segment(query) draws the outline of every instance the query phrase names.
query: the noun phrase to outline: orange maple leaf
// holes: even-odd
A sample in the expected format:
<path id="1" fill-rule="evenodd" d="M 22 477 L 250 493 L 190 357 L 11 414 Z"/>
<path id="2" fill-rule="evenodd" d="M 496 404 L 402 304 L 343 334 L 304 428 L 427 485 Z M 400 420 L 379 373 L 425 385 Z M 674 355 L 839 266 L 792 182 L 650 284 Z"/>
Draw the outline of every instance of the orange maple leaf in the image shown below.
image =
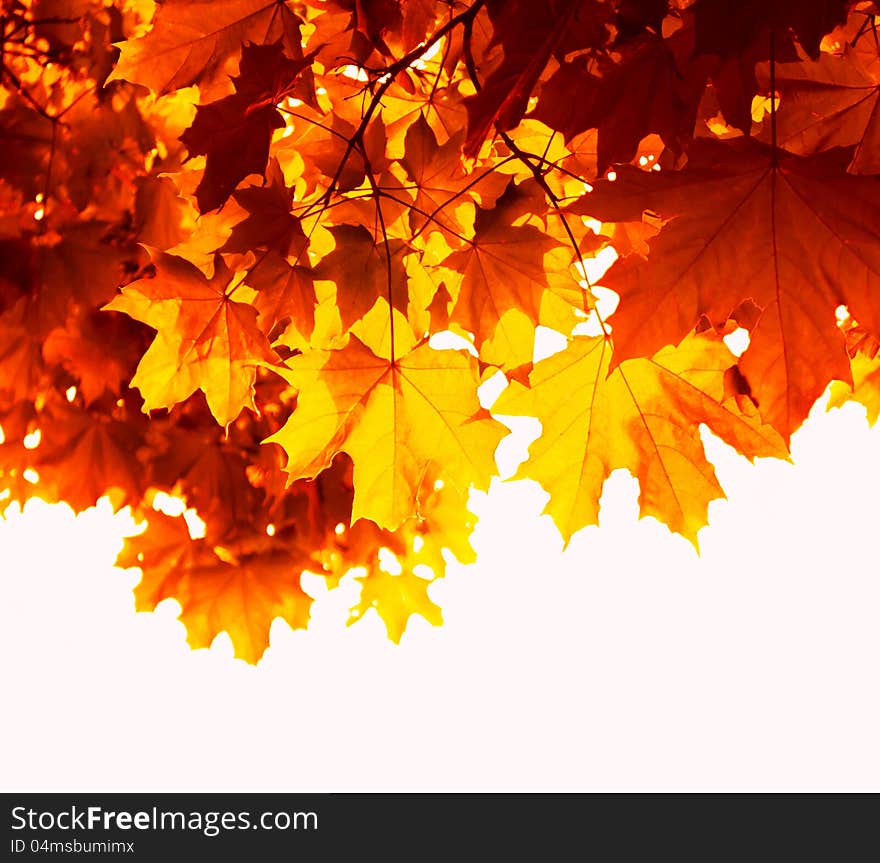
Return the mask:
<path id="1" fill-rule="evenodd" d="M 131 384 L 140 390 L 144 398 L 144 409 L 169 408 L 187 398 L 198 388 L 204 392 L 211 410 L 218 423 L 225 427 L 236 418 L 244 407 L 256 410 L 253 398 L 253 385 L 257 365 L 277 363 L 277 358 L 262 331 L 257 327 L 257 311 L 249 304 L 232 300 L 230 294 L 234 274 L 227 269 L 221 257 L 217 256 L 214 276 L 210 280 L 188 260 L 147 247 L 157 272 L 155 278 L 139 280 L 128 285 L 104 308 L 125 313 L 157 330 L 157 336 L 141 360 Z"/>
<path id="2" fill-rule="evenodd" d="M 370 311 L 380 297 L 387 299 L 390 293 L 392 304 L 397 308 L 407 308 L 406 274 L 403 262 L 404 243 L 399 240 L 376 242 L 370 232 L 362 225 L 341 224 L 329 229 L 336 243 L 335 249 L 327 254 L 314 268 L 313 275 L 315 279 L 333 281 L 336 286 L 336 302 L 343 328 L 347 330 Z"/>
<path id="3" fill-rule="evenodd" d="M 854 146 L 850 168 L 853 173 L 880 174 L 880 44 L 870 31 L 853 33 L 851 26 L 840 36 L 844 46 L 839 53 L 823 53 L 815 60 L 775 64 L 773 78 L 775 86 L 785 94 L 775 118 L 777 144 L 791 152 L 806 155 L 838 147 Z M 766 93 L 770 90 L 770 63 L 762 63 L 755 69 L 758 83 Z M 764 140 L 772 139 L 771 122 L 765 122 L 763 131 Z"/>
<path id="4" fill-rule="evenodd" d="M 649 355 L 667 344 L 675 344 L 704 317 L 719 327 L 735 314 L 740 303 L 751 299 L 762 311 L 750 334 L 750 345 L 739 363 L 764 418 L 787 438 L 800 424 L 832 378 L 850 382 L 850 372 L 842 334 L 836 323 L 835 308 L 847 304 L 855 318 L 876 332 L 880 330 L 880 223 L 875 219 L 880 180 L 842 174 L 834 155 L 800 159 L 790 156 L 776 157 L 772 151 L 751 141 L 696 142 L 691 150 L 688 167 L 682 172 L 653 174 L 622 166 L 614 182 L 597 183 L 594 193 L 587 194 L 571 209 L 610 221 L 632 219 L 649 207 L 667 223 L 650 245 L 647 261 L 635 254 L 620 260 L 601 281 L 622 296 L 613 320 L 615 348 L 618 358 Z"/>
<path id="5" fill-rule="evenodd" d="M 269 645 L 269 632 L 273 620 L 280 617 L 296 629 L 307 628 L 312 599 L 300 586 L 300 577 L 308 559 L 287 550 L 265 551 L 234 555 L 224 549 L 208 547 L 204 541 L 191 541 L 183 518 L 154 513 L 149 514 L 149 530 L 127 540 L 125 549 L 118 561 L 119 566 L 141 568 L 143 575 L 135 590 L 136 607 L 142 611 L 152 611 L 163 599 L 174 597 L 182 607 L 180 618 L 187 630 L 188 642 L 195 648 L 208 648 L 219 633 L 227 632 L 233 644 L 236 656 L 252 664 L 256 663 Z"/>
<path id="6" fill-rule="evenodd" d="M 271 0 L 166 0 L 158 6 L 150 29 L 142 35 L 122 43 L 119 61 L 107 79 L 107 83 L 120 79 L 143 85 L 160 95 L 195 84 L 199 85 L 202 98 L 211 98 L 229 92 L 228 74 L 233 71 L 243 42 L 270 43 L 282 38 L 291 56 L 298 59 L 302 54 L 300 43 L 301 19 L 288 8 L 287 4 Z"/>
<path id="7" fill-rule="evenodd" d="M 519 358 L 522 339 L 518 329 L 508 332 L 509 323 L 503 320 L 505 313 L 514 309 L 522 312 L 534 326 L 538 324 L 541 301 L 545 291 L 552 286 L 573 281 L 568 272 L 571 256 L 560 241 L 531 224 L 515 226 L 511 224 L 517 213 L 517 205 L 521 192 L 512 183 L 493 208 L 478 208 L 475 223 L 475 235 L 469 247 L 452 253 L 441 263 L 450 272 L 449 280 L 457 291 L 457 298 L 449 319 L 475 335 L 478 350 L 488 339 L 500 337 L 505 342 L 503 352 Z"/>

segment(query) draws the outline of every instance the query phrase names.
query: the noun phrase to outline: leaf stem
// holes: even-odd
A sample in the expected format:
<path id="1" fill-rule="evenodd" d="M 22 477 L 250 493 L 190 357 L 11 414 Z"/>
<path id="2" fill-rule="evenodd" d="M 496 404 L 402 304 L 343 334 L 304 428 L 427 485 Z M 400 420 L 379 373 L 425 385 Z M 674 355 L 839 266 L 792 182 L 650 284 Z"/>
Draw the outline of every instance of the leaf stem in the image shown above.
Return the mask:
<path id="1" fill-rule="evenodd" d="M 361 140 L 358 145 L 359 152 L 364 163 L 365 173 L 374 195 L 376 211 L 384 242 L 383 242 L 386 264 L 386 278 L 387 300 L 389 308 L 390 347 L 390 360 L 393 367 L 396 358 L 395 347 L 393 292 L 392 263 L 387 231 L 381 204 L 382 193 L 378 186 L 365 146 Z"/>
<path id="2" fill-rule="evenodd" d="M 771 136 L 772 150 L 772 163 L 775 168 L 777 162 L 777 136 L 776 113 L 776 70 L 775 31 L 771 29 L 769 36 L 770 87 L 771 92 L 770 96 Z"/>

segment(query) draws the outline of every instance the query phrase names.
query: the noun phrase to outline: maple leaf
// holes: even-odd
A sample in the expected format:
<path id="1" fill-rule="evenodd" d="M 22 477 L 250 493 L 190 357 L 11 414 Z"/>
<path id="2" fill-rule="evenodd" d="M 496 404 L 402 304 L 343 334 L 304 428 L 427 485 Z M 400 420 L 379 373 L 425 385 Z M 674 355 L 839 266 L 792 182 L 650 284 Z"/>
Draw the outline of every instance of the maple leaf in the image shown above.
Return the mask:
<path id="1" fill-rule="evenodd" d="M 180 138 L 192 156 L 207 155 L 205 172 L 196 190 L 196 196 L 201 213 L 215 209 L 223 204 L 241 180 L 250 174 L 264 174 L 269 156 L 269 144 L 273 130 L 284 126 L 284 119 L 275 106 L 289 91 L 299 73 L 311 64 L 311 56 L 293 62 L 285 56 L 281 42 L 264 45 L 247 45 L 242 48 L 240 74 L 232 79 L 236 92 L 217 101 L 198 106 L 195 120 Z"/>
<path id="2" fill-rule="evenodd" d="M 137 189 L 134 207 L 134 215 L 137 238 L 141 243 L 167 250 L 188 239 L 183 223 L 186 216 L 187 204 L 172 180 L 168 177 L 141 177 L 137 183 Z"/>
<path id="3" fill-rule="evenodd" d="M 493 28 L 493 43 L 503 46 L 503 60 L 483 82 L 479 92 L 465 100 L 468 113 L 468 132 L 464 150 L 469 157 L 475 155 L 494 124 L 501 132 L 513 128 L 526 112 L 529 97 L 540 76 L 555 50 L 564 44 L 568 52 L 597 46 L 608 36 L 600 14 L 601 7 L 590 0 L 550 0 L 549 8 L 522 0 L 490 0 L 486 4 Z"/>
<path id="4" fill-rule="evenodd" d="M 853 401 L 857 402 L 865 407 L 868 420 L 872 425 L 876 423 L 880 413 L 880 359 L 876 356 L 872 358 L 860 354 L 851 358 L 852 378 L 853 382 L 851 387 L 840 382 L 832 382 L 831 392 L 827 405 L 827 409 L 841 406 L 848 401 Z"/>
<path id="5" fill-rule="evenodd" d="M 457 134 L 440 146 L 433 130 L 424 116 L 420 114 L 417 120 L 409 127 L 405 139 L 405 149 L 401 164 L 416 188 L 416 195 L 409 213 L 410 224 L 413 231 L 417 232 L 427 224 L 429 229 L 445 229 L 453 235 L 458 235 L 469 227 L 460 211 L 461 206 L 472 201 L 469 191 L 479 194 L 483 206 L 490 206 L 504 190 L 505 179 L 496 174 L 490 174 L 484 182 L 474 184 L 474 178 L 463 169 L 461 154 L 462 134 Z"/>
<path id="6" fill-rule="evenodd" d="M 123 176 L 143 170 L 143 156 L 155 143 L 152 132 L 138 111 L 136 101 L 131 94 L 119 94 L 116 100 L 103 102 L 91 89 L 60 90 L 67 104 L 57 110 L 65 117 L 62 124 L 53 113 L 34 111 L 30 102 L 11 97 L 0 113 L 6 132 L 0 142 L 0 149 L 4 162 L 3 177 L 21 188 L 32 201 L 36 195 L 45 194 L 46 176 L 54 180 L 59 195 L 81 211 L 91 202 L 93 219 L 99 201 L 104 209 L 113 209 L 115 218 L 124 207 L 124 182 L 119 182 Z"/>
<path id="7" fill-rule="evenodd" d="M 337 546 L 344 551 L 346 561 L 366 568 L 365 575 L 355 577 L 363 584 L 359 601 L 350 611 L 349 625 L 362 619 L 368 610 L 374 609 L 383 621 L 390 639 L 398 644 L 412 614 L 418 614 L 435 626 L 442 625 L 442 612 L 428 594 L 429 585 L 446 575 L 446 553 L 450 552 L 463 564 L 477 559 L 469 538 L 476 520 L 467 508 L 466 499 L 455 487 L 442 481 L 436 469 L 430 467 L 424 476 L 419 494 L 420 518 L 407 520 L 399 531 L 391 532 L 378 528 L 374 523 L 362 519 L 337 536 Z"/>
<path id="8" fill-rule="evenodd" d="M 276 153 L 283 166 L 294 160 L 301 165 L 302 177 L 309 190 L 322 184 L 330 184 L 338 191 L 345 192 L 357 189 L 366 181 L 368 163 L 373 175 L 378 177 L 387 166 L 386 150 L 388 139 L 380 110 L 361 132 L 360 145 L 354 148 L 350 143 L 356 137 L 361 119 L 359 114 L 352 115 L 343 106 L 329 114 L 308 112 L 304 105 L 297 109 L 292 125 L 287 126 L 281 139 L 276 146 Z M 356 92 L 351 95 L 353 99 L 359 97 Z"/>
<path id="9" fill-rule="evenodd" d="M 198 388 L 204 392 L 211 410 L 218 423 L 225 426 L 234 420 L 245 406 L 253 409 L 253 383 L 257 364 L 278 362 L 256 321 L 256 311 L 251 305 L 232 300 L 229 291 L 233 276 L 218 256 L 214 278 L 207 279 L 199 269 L 184 259 L 153 249 L 148 249 L 156 271 L 156 278 L 139 280 L 128 285 L 104 308 L 125 313 L 157 330 L 157 336 L 140 362 L 130 385 L 139 388 L 144 398 L 144 409 L 169 408 L 187 398 Z"/>
<path id="10" fill-rule="evenodd" d="M 225 560 L 201 541 L 191 541 L 184 519 L 151 512 L 148 531 L 128 539 L 118 562 L 120 566 L 142 568 L 142 579 L 135 589 L 136 608 L 140 611 L 152 611 L 163 599 L 174 597 L 182 607 L 180 618 L 187 630 L 188 642 L 195 648 L 208 648 L 218 633 L 229 633 L 237 657 L 255 665 L 269 645 L 269 630 L 274 619 L 282 618 L 295 629 L 307 627 L 312 599 L 300 588 L 300 575 L 307 562 L 301 557 L 281 550 L 243 555 L 239 558 Z"/>
<path id="11" fill-rule="evenodd" d="M 27 109 L 27 105 L 14 98 L 0 109 L 0 122 L 5 133 L 0 140 L 0 157 L 4 166 L 3 175 L 4 182 L 22 190 L 30 201 L 40 192 L 40 180 L 47 172 L 52 145 L 54 123 L 41 114 Z"/>
<path id="12" fill-rule="evenodd" d="M 143 440 L 141 431 L 134 423 L 117 420 L 62 403 L 54 405 L 44 413 L 41 422 L 45 427 L 41 445 L 35 455 L 35 468 L 44 473 L 51 468 L 53 475 L 53 483 L 60 498 L 67 501 L 78 510 L 93 506 L 111 487 L 121 488 L 126 502 L 139 501 L 145 491 L 142 471 L 137 456 L 137 451 Z"/>
<path id="13" fill-rule="evenodd" d="M 628 162 L 636 153 L 642 139 L 652 132 L 658 133 L 666 145 L 679 151 L 693 130 L 700 90 L 682 76 L 674 54 L 674 40 L 664 40 L 653 34 L 645 34 L 620 48 L 620 57 L 600 64 L 583 54 L 560 66 L 544 84 L 536 107 L 530 116 L 563 133 L 567 141 L 591 129 L 598 130 L 597 167 L 601 173 L 613 162 Z M 578 92 L 578 99 L 570 99 L 571 92 Z"/>
<path id="14" fill-rule="evenodd" d="M 880 341 L 850 318 L 845 318 L 840 325 L 845 332 L 852 373 L 852 386 L 839 382 L 832 382 L 826 410 L 841 406 L 848 401 L 854 401 L 865 407 L 868 421 L 874 425 L 880 415 Z"/>
<path id="15" fill-rule="evenodd" d="M 384 54 L 389 56 L 391 52 L 385 41 L 385 36 L 400 30 L 403 20 L 400 0 L 337 0 L 340 6 L 352 10 L 351 26 L 362 32 L 373 45 Z"/>
<path id="16" fill-rule="evenodd" d="M 41 345 L 45 363 L 64 367 L 75 379 L 87 405 L 95 401 L 107 391 L 117 394 L 121 392 L 146 345 L 134 338 L 130 327 L 123 317 L 90 311 L 77 310 L 64 326 L 52 330 Z"/>
<path id="17" fill-rule="evenodd" d="M 158 6 L 150 29 L 143 36 L 123 42 L 118 63 L 107 79 L 107 83 L 120 79 L 143 85 L 160 95 L 195 84 L 199 85 L 203 98 L 221 94 L 229 89 L 223 81 L 244 42 L 274 43 L 281 39 L 292 58 L 302 57 L 300 28 L 303 21 L 279 0 L 166 0 Z"/>
<path id="18" fill-rule="evenodd" d="M 666 344 L 674 344 L 704 317 L 721 326 L 744 300 L 752 300 L 763 312 L 750 332 L 750 344 L 740 363 L 763 416 L 787 438 L 799 426 L 831 379 L 851 380 L 843 337 L 836 324 L 835 310 L 841 303 L 850 307 L 854 316 L 877 333 L 880 324 L 880 230 L 873 215 L 880 185 L 876 179 L 842 175 L 831 159 L 780 157 L 752 142 L 696 142 L 692 145 L 688 167 L 680 173 L 656 175 L 622 167 L 614 183 L 599 184 L 572 209 L 614 221 L 636 206 L 656 210 L 667 224 L 650 244 L 648 260 L 632 255 L 615 264 L 601 282 L 621 295 L 620 307 L 613 319 L 615 347 L 620 358 L 649 355 Z"/>
<path id="19" fill-rule="evenodd" d="M 407 301 L 406 276 L 402 253 L 405 247 L 404 241 L 392 240 L 377 243 L 370 231 L 361 225 L 342 224 L 329 229 L 336 243 L 335 249 L 324 257 L 313 269 L 314 279 L 334 281 L 336 288 L 336 301 L 343 328 L 347 330 L 366 315 L 380 297 L 390 297 L 393 307 L 405 309 Z"/>
<path id="20" fill-rule="evenodd" d="M 340 7 L 351 12 L 351 27 L 362 33 L 377 50 L 386 55 L 393 54 L 391 48 L 397 44 L 405 51 L 410 51 L 423 41 L 428 27 L 433 23 L 436 14 L 434 0 L 357 0 L 334 0 Z"/>
<path id="21" fill-rule="evenodd" d="M 220 250 L 226 252 L 243 254 L 253 249 L 264 249 L 277 252 L 282 257 L 291 256 L 300 259 L 305 252 L 308 242 L 299 219 L 290 212 L 294 196 L 292 190 L 287 188 L 283 175 L 276 159 L 271 159 L 266 172 L 267 185 L 261 187 L 253 186 L 232 193 L 235 199 L 249 214 L 245 219 L 234 226 L 229 237 Z"/>
<path id="22" fill-rule="evenodd" d="M 477 208 L 474 236 L 469 248 L 451 253 L 442 263 L 458 286 L 457 298 L 450 318 L 476 336 L 477 346 L 495 335 L 500 325 L 505 334 L 505 325 L 501 323 L 506 312 L 516 309 L 524 313 L 532 323 L 538 324 L 542 295 L 553 284 L 552 277 L 567 274 L 570 257 L 561 247 L 560 241 L 531 224 L 511 226 L 520 198 L 517 188 L 511 184 L 504 196 L 491 208 Z M 514 334 L 509 340 L 514 345 L 521 340 Z"/>
<path id="23" fill-rule="evenodd" d="M 165 431 L 160 445 L 167 447 L 164 451 L 151 453 L 150 467 L 151 483 L 160 487 L 179 490 L 206 523 L 206 537 L 211 542 L 226 542 L 240 532 L 248 524 L 252 514 L 260 510 L 263 495 L 248 482 L 246 453 L 216 427 L 200 431 L 178 425 Z"/>
<path id="24" fill-rule="evenodd" d="M 435 21 L 436 12 L 434 0 L 410 0 L 402 5 L 402 22 L 401 33 L 402 45 L 405 51 L 411 50 L 423 42 L 431 25 Z"/>
<path id="25" fill-rule="evenodd" d="M 28 319 L 29 303 L 23 298 L 0 317 L 0 396 L 13 402 L 34 398 L 34 393 L 39 391 L 43 373 L 41 340 L 30 325 Z"/>
<path id="26" fill-rule="evenodd" d="M 807 155 L 837 147 L 855 147 L 849 168 L 853 173 L 880 174 L 880 56 L 876 39 L 856 35 L 854 45 L 846 42 L 840 54 L 822 53 L 817 60 L 775 64 L 774 81 L 786 96 L 775 116 L 775 131 L 777 144 L 794 153 Z M 755 69 L 759 86 L 770 91 L 770 63 L 762 63 Z M 770 123 L 766 123 L 765 138 L 771 138 Z"/>
<path id="27" fill-rule="evenodd" d="M 27 301 L 23 314 L 31 334 L 42 338 L 51 330 L 65 324 L 71 309 L 80 306 L 92 308 L 113 296 L 123 277 L 124 270 L 139 258 L 139 251 L 117 241 L 110 233 L 110 226 L 106 223 L 80 219 L 35 242 L 19 239 L 0 241 L 0 277 L 17 286 L 15 299 L 5 304 L 12 307 L 19 298 Z"/>
<path id="28" fill-rule="evenodd" d="M 411 615 L 418 614 L 435 626 L 442 625 L 442 611 L 429 597 L 427 591 L 432 581 L 406 571 L 396 574 L 390 574 L 380 570 L 367 576 L 362 576 L 357 579 L 363 583 L 359 603 L 352 610 L 348 621 L 349 625 L 357 621 L 371 608 L 375 608 L 385 624 L 390 639 L 395 643 L 399 643 Z"/>
<path id="29" fill-rule="evenodd" d="M 306 344 L 314 331 L 316 299 L 314 284 L 314 272 L 306 267 L 293 266 L 279 255 L 269 253 L 261 258 L 249 272 L 246 279 L 248 286 L 259 292 L 252 302 L 258 313 L 258 325 L 261 331 L 270 335 L 279 323 L 289 320 Z"/>
<path id="30" fill-rule="evenodd" d="M 187 629 L 189 643 L 194 647 L 209 647 L 215 636 L 224 630 L 230 635 L 237 657 L 255 664 L 269 645 L 269 630 L 273 619 L 282 618 L 294 629 L 306 629 L 312 600 L 299 584 L 302 562 L 280 551 L 238 559 L 233 563 L 219 560 L 215 563 L 199 565 L 190 569 L 176 587 L 175 595 L 184 607 L 180 617 Z"/>
<path id="31" fill-rule="evenodd" d="M 704 453 L 697 428 L 701 422 L 748 457 L 762 456 L 786 457 L 786 448 L 773 429 L 763 425 L 756 412 L 724 398 L 724 376 L 735 360 L 720 339 L 691 336 L 676 348 L 666 348 L 651 359 L 627 360 L 610 372 L 611 348 L 603 338 L 575 337 L 565 350 L 539 362 L 529 376 L 529 388 L 512 382 L 492 407 L 493 414 L 536 416 L 542 423 L 542 435 L 530 448 L 530 458 L 520 469 L 516 477 L 535 479 L 551 494 L 545 511 L 553 517 L 566 543 L 578 529 L 598 522 L 599 500 L 605 480 L 614 469 L 625 468 L 640 481 L 640 515 L 652 515 L 697 545 L 697 531 L 707 523 L 708 503 L 724 494 Z"/>
<path id="32" fill-rule="evenodd" d="M 141 568 L 147 578 L 143 578 L 135 590 L 136 607 L 140 610 L 152 610 L 164 599 L 175 595 L 178 582 L 183 575 L 185 562 L 191 558 L 193 552 L 191 539 L 186 522 L 182 517 L 172 517 L 152 510 L 149 514 L 149 525 L 147 530 L 125 538 L 123 549 L 117 558 L 116 564 L 121 568 Z"/>
<path id="33" fill-rule="evenodd" d="M 693 6 L 695 22 L 695 51 L 727 57 L 741 54 L 757 39 L 771 30 L 783 31 L 790 29 L 807 52 L 814 56 L 818 54 L 821 38 L 846 19 L 851 0 L 816 0 L 806 4 L 798 0 L 776 0 L 769 2 L 762 0 L 746 0 L 740 3 L 736 15 L 731 15 L 730 5 L 721 0 L 699 0 Z"/>
<path id="34" fill-rule="evenodd" d="M 314 477 L 328 466 L 338 452 L 345 451 L 354 461 L 354 496 L 351 521 L 366 517 L 391 531 L 419 512 L 418 491 L 430 466 L 442 467 L 442 475 L 461 488 L 486 488 L 494 470 L 494 450 L 503 435 L 502 428 L 481 409 L 475 392 L 479 381 L 475 360 L 466 353 L 453 350 L 436 350 L 423 343 L 394 361 L 378 356 L 354 336 L 345 348 L 334 351 L 313 351 L 290 359 L 280 373 L 299 391 L 296 410 L 281 430 L 266 440 L 281 445 L 289 457 L 286 468 L 291 479 Z"/>
<path id="35" fill-rule="evenodd" d="M 700 0 L 692 7 L 694 51 L 696 55 L 714 55 L 717 63 L 711 72 L 720 106 L 728 122 L 747 133 L 750 127 L 750 105 L 758 88 L 754 64 L 774 58 L 778 61 L 794 61 L 798 56 L 791 36 L 796 36 L 801 47 L 811 56 L 817 57 L 822 36 L 844 21 L 851 3 L 847 0 L 818 0 L 809 4 L 796 0 L 776 0 L 769 2 L 750 0 L 740 4 L 736 15 L 730 15 L 730 6 L 722 0 Z"/>

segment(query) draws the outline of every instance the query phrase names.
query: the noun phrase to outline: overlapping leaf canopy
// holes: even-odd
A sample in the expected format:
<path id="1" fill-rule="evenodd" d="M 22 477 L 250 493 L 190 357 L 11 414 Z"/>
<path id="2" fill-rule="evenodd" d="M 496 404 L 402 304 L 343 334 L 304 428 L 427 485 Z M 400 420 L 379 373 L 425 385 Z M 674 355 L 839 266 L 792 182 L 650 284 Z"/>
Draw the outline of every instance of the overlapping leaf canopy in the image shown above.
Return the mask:
<path id="1" fill-rule="evenodd" d="M 148 522 L 145 532 L 128 540 L 119 565 L 140 567 L 139 608 L 176 597 L 194 646 L 228 631 L 239 656 L 255 662 L 265 650 L 274 618 L 304 629 L 312 600 L 305 572 L 333 586 L 354 567 L 363 589 L 352 622 L 374 608 L 398 641 L 412 613 L 441 623 L 429 586 L 444 574 L 448 554 L 472 561 L 468 491 L 489 486 L 506 415 L 536 416 L 543 429 L 518 475 L 538 481 L 550 495 L 547 509 L 565 538 L 596 520 L 603 482 L 612 470 L 625 467 L 640 480 L 640 509 L 695 542 L 711 501 L 723 494 L 698 437 L 702 423 L 749 457 L 787 457 L 787 442 L 830 382 L 835 403 L 856 397 L 875 420 L 880 402 L 880 9 L 862 0 L 723 2 L 719 0 L 164 0 L 8 0 L 0 18 L 0 482 L 3 505 L 35 494 L 85 509 L 106 493 Z M 615 313 L 604 314 L 590 278 L 613 249 L 618 261 L 598 280 L 621 298 Z M 541 327 L 566 337 L 566 349 L 534 363 Z M 480 384 L 501 373 L 509 386 L 489 405 Z M 745 352 L 726 347 L 735 330 L 749 333 Z"/>

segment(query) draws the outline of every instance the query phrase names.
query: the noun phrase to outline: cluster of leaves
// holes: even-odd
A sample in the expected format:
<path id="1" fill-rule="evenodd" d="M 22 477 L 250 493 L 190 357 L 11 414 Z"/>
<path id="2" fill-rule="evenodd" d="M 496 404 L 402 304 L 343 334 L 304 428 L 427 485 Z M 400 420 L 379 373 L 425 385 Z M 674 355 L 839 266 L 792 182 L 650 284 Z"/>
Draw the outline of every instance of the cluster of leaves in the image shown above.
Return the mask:
<path id="1" fill-rule="evenodd" d="M 398 641 L 412 612 L 441 622 L 427 588 L 443 574 L 448 553 L 470 561 L 468 490 L 489 487 L 505 416 L 536 416 L 543 429 L 518 475 L 537 480 L 551 496 L 547 508 L 565 538 L 596 521 L 602 485 L 612 470 L 626 467 L 640 482 L 640 509 L 695 542 L 711 501 L 723 494 L 699 438 L 702 423 L 747 456 L 786 457 L 788 440 L 830 382 L 838 381 L 835 399 L 859 398 L 875 419 L 880 405 L 880 54 L 875 3 L 849 0 L 749 0 L 734 7 L 722 0 L 112 0 L 3 0 L 0 35 L 0 478 L 5 504 L 36 494 L 83 509 L 105 494 L 149 523 L 145 532 L 128 540 L 119 564 L 144 571 L 135 598 L 143 610 L 176 597 L 193 646 L 227 630 L 241 658 L 258 660 L 275 617 L 305 628 L 312 599 L 300 579 L 308 571 L 334 587 L 345 572 L 358 567 L 363 588 L 353 619 L 374 607 Z M 565 336 L 565 348 L 536 362 L 536 335 L 543 327 Z M 492 405 L 480 385 L 500 374 L 507 386 Z M 590 281 L 611 257 L 617 259 L 596 289 Z M 748 334 L 748 346 L 733 354 L 731 336 Z M 612 316 L 604 300 L 612 290 L 620 299 Z"/>

